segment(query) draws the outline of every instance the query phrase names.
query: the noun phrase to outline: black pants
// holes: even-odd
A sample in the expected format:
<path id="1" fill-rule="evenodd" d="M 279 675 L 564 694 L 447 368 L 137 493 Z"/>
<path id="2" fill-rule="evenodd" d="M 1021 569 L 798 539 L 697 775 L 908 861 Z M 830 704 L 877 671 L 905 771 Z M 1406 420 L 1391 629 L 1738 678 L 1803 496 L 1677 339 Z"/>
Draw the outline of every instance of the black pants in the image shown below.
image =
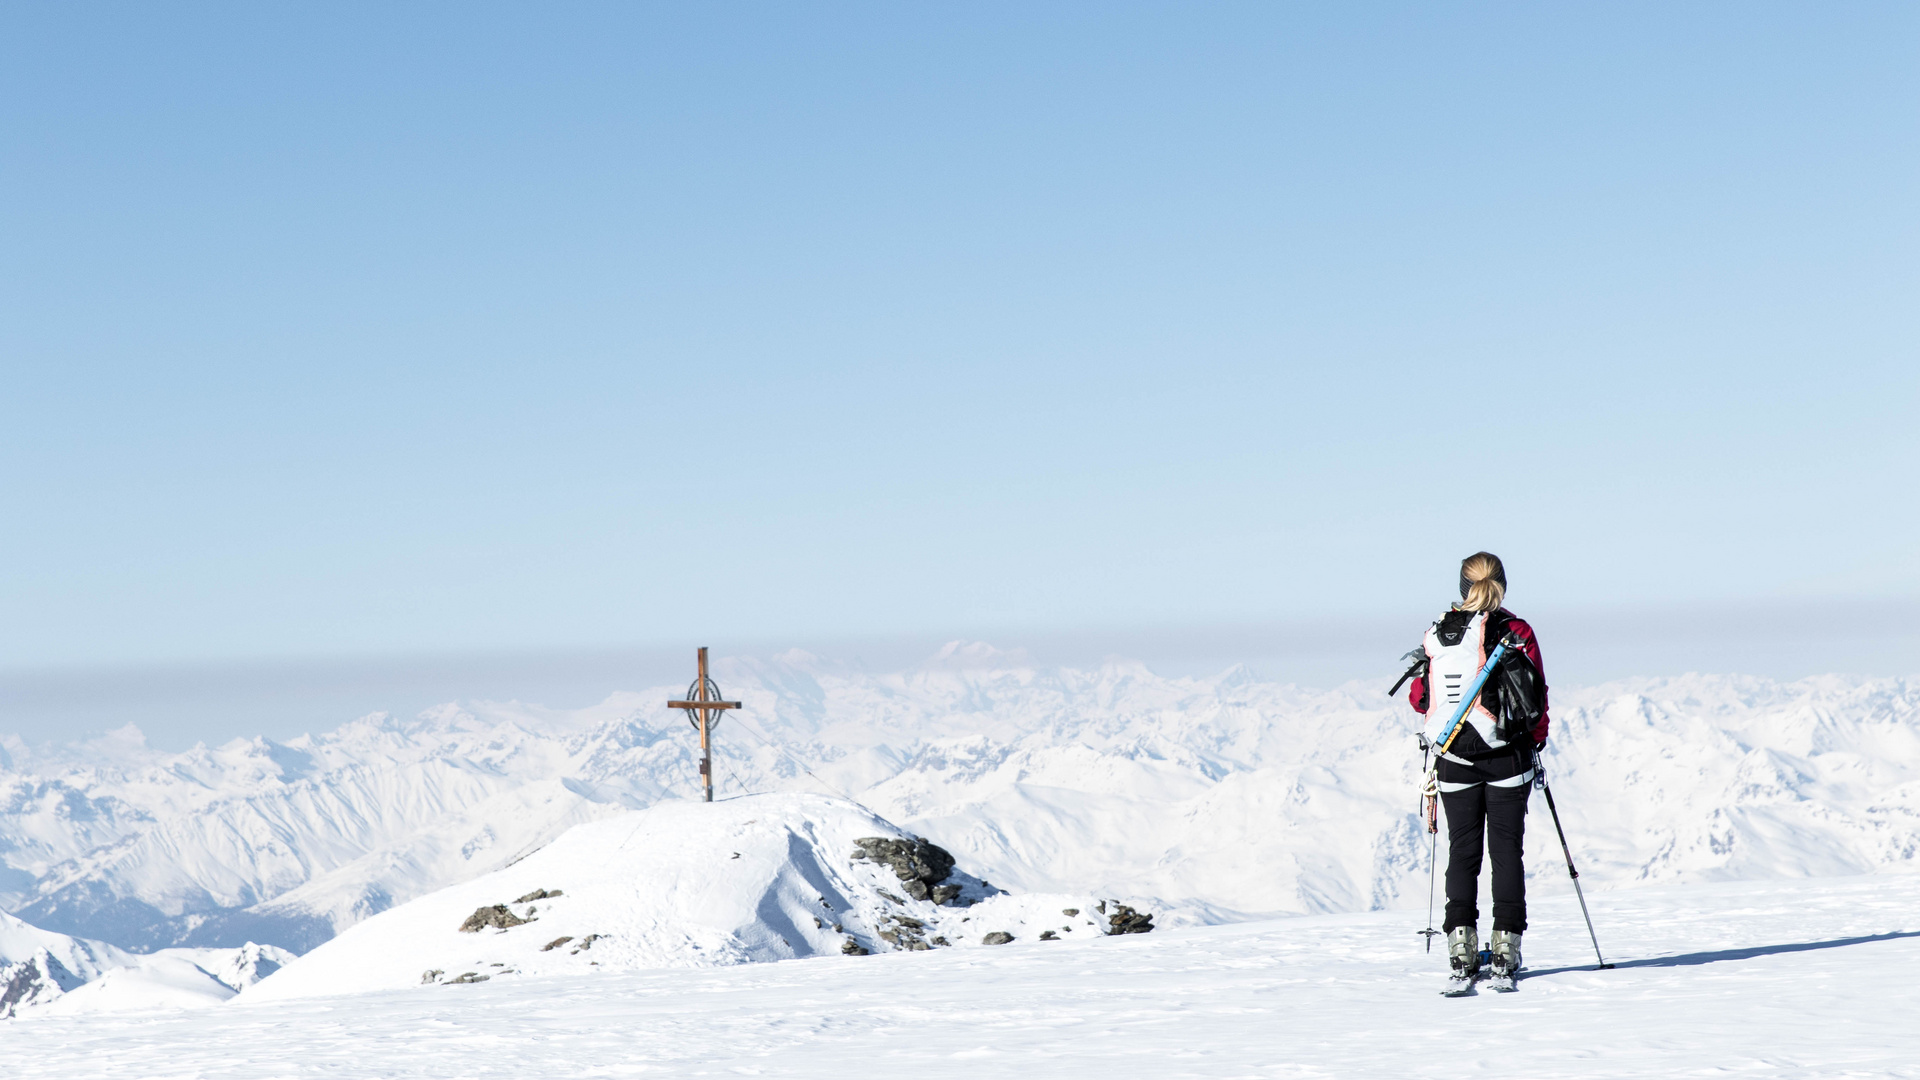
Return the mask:
<path id="1" fill-rule="evenodd" d="M 1449 831 L 1450 849 L 1446 880 L 1445 930 L 1477 925 L 1479 916 L 1477 901 L 1483 842 L 1492 862 L 1493 929 L 1523 933 L 1527 926 L 1523 853 L 1525 820 L 1531 783 L 1511 787 L 1495 787 L 1483 782 L 1459 791 L 1440 793 Z M 1471 782 L 1474 770 L 1456 765 L 1448 776 L 1453 762 L 1442 761 L 1441 781 Z"/>

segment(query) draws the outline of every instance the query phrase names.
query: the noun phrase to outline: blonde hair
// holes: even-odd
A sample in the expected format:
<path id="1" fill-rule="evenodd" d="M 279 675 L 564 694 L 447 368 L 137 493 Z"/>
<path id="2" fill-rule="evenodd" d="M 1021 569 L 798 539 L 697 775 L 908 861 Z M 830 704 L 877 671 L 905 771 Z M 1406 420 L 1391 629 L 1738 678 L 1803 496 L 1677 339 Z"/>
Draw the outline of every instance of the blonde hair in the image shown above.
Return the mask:
<path id="1" fill-rule="evenodd" d="M 1465 591 L 1460 607 L 1465 610 L 1481 612 L 1492 612 L 1502 607 L 1506 588 L 1504 569 L 1499 557 L 1483 551 L 1463 559 L 1461 567 L 1461 581 Z"/>

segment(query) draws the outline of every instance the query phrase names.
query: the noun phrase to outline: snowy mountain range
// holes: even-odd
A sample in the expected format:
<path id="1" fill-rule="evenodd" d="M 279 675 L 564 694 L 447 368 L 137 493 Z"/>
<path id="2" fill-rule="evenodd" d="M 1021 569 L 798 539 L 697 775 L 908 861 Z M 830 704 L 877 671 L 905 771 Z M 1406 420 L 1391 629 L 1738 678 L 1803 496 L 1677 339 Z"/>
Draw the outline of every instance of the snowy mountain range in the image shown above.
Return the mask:
<path id="1" fill-rule="evenodd" d="M 1260 681 L 1238 668 L 1211 678 L 1165 678 L 1126 661 L 1089 669 L 1037 669 L 977 645 L 954 645 L 911 672 L 866 674 L 800 654 L 715 665 L 722 688 L 747 706 L 717 729 L 719 797 L 779 791 L 841 794 L 952 851 L 964 867 L 1015 892 L 1153 896 L 1172 925 L 1264 914 L 1362 911 L 1424 902 L 1428 839 L 1418 820 L 1414 714 L 1370 683 L 1322 691 Z M 696 746 L 685 718 L 663 706 L 683 688 L 659 686 L 568 713 L 515 704 L 445 705 L 408 720 L 378 714 L 283 743 L 258 738 L 171 754 L 149 748 L 131 726 L 84 744 L 38 747 L 0 739 L 0 907 L 35 925 L 137 952 L 173 947 L 236 948 L 251 940 L 303 953 L 374 913 L 513 864 L 577 825 L 696 795 Z M 1655 882 L 1828 875 L 1914 867 L 1920 848 L 1920 687 L 1909 681 L 1828 676 L 1784 684 L 1751 677 L 1696 675 L 1554 691 L 1555 730 L 1547 761 L 1563 817 L 1591 890 Z M 1564 874 L 1548 822 L 1537 818 L 1528 838 L 1531 873 Z"/>

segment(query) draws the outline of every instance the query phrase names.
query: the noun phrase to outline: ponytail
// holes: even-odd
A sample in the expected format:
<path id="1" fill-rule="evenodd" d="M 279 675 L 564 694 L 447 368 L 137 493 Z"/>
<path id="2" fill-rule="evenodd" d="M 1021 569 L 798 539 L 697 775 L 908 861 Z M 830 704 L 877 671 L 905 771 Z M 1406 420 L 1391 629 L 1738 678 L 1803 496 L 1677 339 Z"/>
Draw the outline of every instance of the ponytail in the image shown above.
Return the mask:
<path id="1" fill-rule="evenodd" d="M 1506 583 L 1503 565 L 1498 557 L 1483 550 L 1463 560 L 1460 574 L 1461 608 L 1468 611 L 1491 612 L 1503 607 Z"/>

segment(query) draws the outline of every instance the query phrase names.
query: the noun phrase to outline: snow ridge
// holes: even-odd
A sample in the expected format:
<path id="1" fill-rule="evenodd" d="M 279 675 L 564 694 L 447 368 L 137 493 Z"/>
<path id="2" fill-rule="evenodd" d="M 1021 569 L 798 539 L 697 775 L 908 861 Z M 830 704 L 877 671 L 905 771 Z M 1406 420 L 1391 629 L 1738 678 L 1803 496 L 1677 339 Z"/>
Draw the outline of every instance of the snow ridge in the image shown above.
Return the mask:
<path id="1" fill-rule="evenodd" d="M 100 942 L 76 938 L 35 927 L 0 912 L 0 1019 L 10 1019 L 29 1011 L 45 1015 L 205 1006 L 225 1001 L 296 959 L 284 949 L 250 943 L 235 949 L 169 949 L 139 956 Z"/>

